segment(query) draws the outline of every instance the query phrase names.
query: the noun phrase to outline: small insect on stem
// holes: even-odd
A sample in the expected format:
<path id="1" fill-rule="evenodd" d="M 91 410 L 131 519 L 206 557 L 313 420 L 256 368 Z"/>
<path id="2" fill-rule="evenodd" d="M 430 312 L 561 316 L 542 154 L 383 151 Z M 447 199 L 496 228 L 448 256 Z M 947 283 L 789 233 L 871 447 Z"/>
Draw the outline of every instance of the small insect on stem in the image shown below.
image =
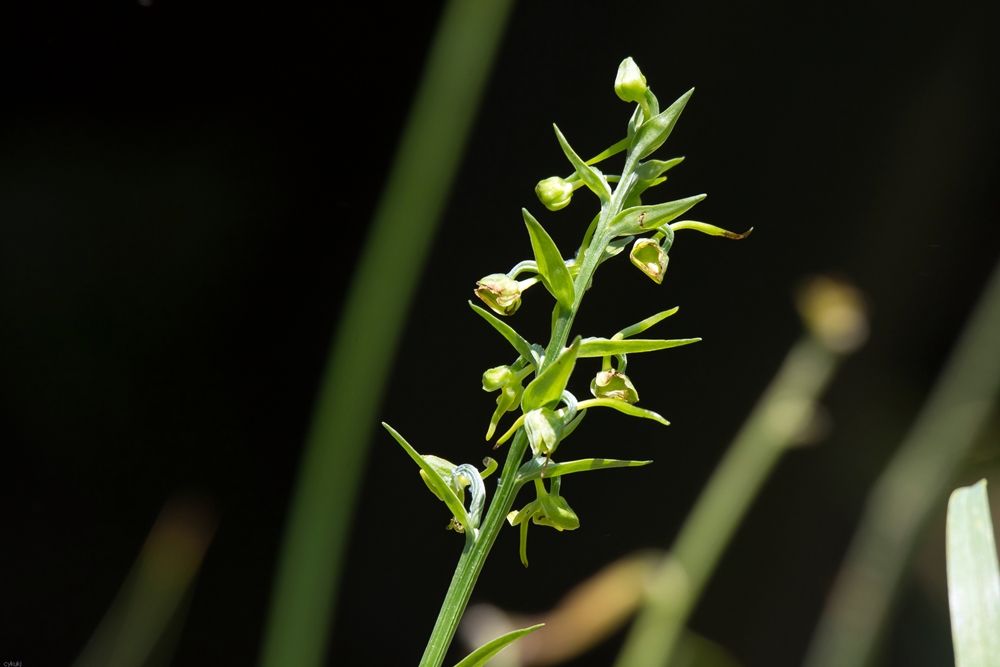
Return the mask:
<path id="1" fill-rule="evenodd" d="M 643 222 L 644 222 L 646 216 L 646 212 L 642 212 L 639 216 L 637 222 L 639 226 L 644 228 Z"/>

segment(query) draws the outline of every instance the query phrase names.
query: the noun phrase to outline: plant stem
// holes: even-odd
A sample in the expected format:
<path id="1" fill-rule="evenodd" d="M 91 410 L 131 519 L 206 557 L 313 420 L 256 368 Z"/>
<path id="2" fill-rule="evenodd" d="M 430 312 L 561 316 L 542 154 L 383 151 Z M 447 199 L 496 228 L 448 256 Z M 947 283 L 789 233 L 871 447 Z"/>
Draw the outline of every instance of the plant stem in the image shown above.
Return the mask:
<path id="1" fill-rule="evenodd" d="M 518 429 L 504 465 L 498 487 L 476 540 L 468 540 L 460 558 L 434 628 L 420 663 L 420 667 L 440 667 L 458 626 L 481 570 L 496 538 L 512 506 L 520 486 L 515 480 L 527 447 L 527 438 L 522 427 Z M 555 359 L 565 345 L 576 313 L 610 238 L 603 234 L 597 245 L 592 245 L 576 278 L 574 306 L 570 312 L 560 309 L 540 372 Z M 601 214 L 604 221 L 613 207 L 605 207 Z"/>
<path id="2" fill-rule="evenodd" d="M 731 537 L 782 453 L 810 417 L 815 400 L 829 382 L 840 356 L 807 336 L 793 347 L 781 368 L 715 471 L 681 529 L 671 553 L 665 559 L 651 586 L 646 605 L 637 618 L 615 667 L 660 667 L 667 664 L 690 614 Z"/>
<path id="3" fill-rule="evenodd" d="M 444 659 L 486 559 L 522 485 L 515 479 L 527 446 L 527 439 L 522 428 L 517 434 L 512 444 L 498 484 L 498 488 L 476 538 L 467 540 L 433 630 L 420 663 L 420 667 L 440 667 Z"/>
<path id="4" fill-rule="evenodd" d="M 502 472 L 498 487 L 477 538 L 467 540 L 419 667 L 440 667 L 458 626 L 481 570 L 496 538 L 512 506 L 520 486 L 516 481 L 517 472 L 521 465 L 528 443 L 523 427 L 517 430 Z M 537 373 L 541 372 L 557 359 L 567 342 L 573 322 L 606 248 L 612 237 L 606 230 L 610 222 L 620 211 L 626 194 L 622 185 L 634 169 L 636 160 L 629 159 L 611 201 L 603 203 L 595 234 L 596 242 L 591 243 L 583 258 L 583 263 L 574 281 L 575 298 L 572 308 L 568 311 L 557 304 L 557 312 L 543 362 Z M 627 140 L 623 140 L 610 149 L 617 153 L 627 145 Z M 523 262 L 514 268 L 522 267 Z"/>

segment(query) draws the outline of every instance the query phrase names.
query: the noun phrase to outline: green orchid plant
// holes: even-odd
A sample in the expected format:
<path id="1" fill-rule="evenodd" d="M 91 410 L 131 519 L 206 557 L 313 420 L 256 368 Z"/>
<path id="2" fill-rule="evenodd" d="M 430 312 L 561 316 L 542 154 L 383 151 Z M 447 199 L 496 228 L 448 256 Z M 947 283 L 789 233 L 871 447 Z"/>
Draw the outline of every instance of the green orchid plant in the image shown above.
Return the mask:
<path id="1" fill-rule="evenodd" d="M 553 212 L 568 207 L 576 190 L 586 187 L 599 199 L 600 209 L 585 231 L 575 255 L 567 260 L 534 215 L 521 209 L 534 256 L 504 273 L 490 274 L 478 281 L 475 294 L 487 308 L 470 303 L 471 308 L 509 342 L 517 356 L 513 363 L 488 369 L 481 380 L 484 391 L 499 392 L 485 438 L 491 440 L 508 411 L 521 413 L 497 440 L 494 449 L 510 441 L 510 448 L 487 511 L 485 479 L 497 469 L 497 463 L 488 457 L 482 471 L 467 463 L 457 465 L 436 456 L 419 454 L 395 429 L 383 424 L 419 467 L 422 480 L 453 516 L 448 528 L 465 535 L 465 545 L 436 624 L 421 661 L 421 667 L 440 667 L 486 558 L 505 521 L 520 529 L 520 559 L 527 566 L 527 531 L 530 523 L 562 530 L 576 530 L 581 522 L 562 493 L 562 478 L 570 473 L 645 465 L 651 462 L 592 458 L 558 462 L 554 457 L 558 448 L 578 427 L 590 408 L 612 408 L 627 415 L 669 424 L 659 413 L 635 406 L 640 396 L 626 373 L 628 355 L 667 349 L 697 342 L 699 338 L 667 339 L 634 338 L 677 311 L 677 307 L 653 315 L 608 337 L 569 338 L 573 323 L 598 267 L 631 245 L 630 258 L 633 264 L 658 284 L 662 283 L 676 231 L 688 229 L 739 240 L 750 233 L 736 234 L 702 222 L 674 221 L 706 197 L 702 195 L 646 206 L 641 198 L 647 190 L 667 180 L 663 174 L 683 161 L 648 159 L 668 138 L 693 91 L 689 91 L 663 111 L 633 58 L 627 58 L 619 67 L 614 90 L 623 101 L 637 105 L 628 122 L 626 137 L 590 160 L 582 160 L 556 126 L 555 135 L 574 172 L 567 177 L 550 177 L 538 183 L 535 193 L 546 208 Z M 515 315 L 526 290 L 541 283 L 555 300 L 550 339 L 546 346 L 530 343 L 502 319 Z M 602 368 L 589 384 L 593 397 L 581 401 L 566 389 L 578 358 L 602 358 Z M 459 665 L 481 665 L 504 646 L 534 627 L 500 637 L 467 657 Z M 624 152 L 626 161 L 620 174 L 605 174 L 593 165 Z M 519 491 L 531 481 L 536 497 L 519 510 L 511 511 Z"/>

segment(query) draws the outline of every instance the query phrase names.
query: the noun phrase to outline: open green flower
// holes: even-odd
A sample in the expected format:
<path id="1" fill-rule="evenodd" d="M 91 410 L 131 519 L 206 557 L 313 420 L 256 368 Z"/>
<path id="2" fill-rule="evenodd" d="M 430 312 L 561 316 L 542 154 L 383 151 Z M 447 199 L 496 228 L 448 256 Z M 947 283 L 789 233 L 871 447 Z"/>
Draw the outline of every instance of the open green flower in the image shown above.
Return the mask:
<path id="1" fill-rule="evenodd" d="M 507 516 L 508 522 L 513 526 L 520 526 L 520 556 L 523 566 L 528 567 L 526 551 L 529 520 L 537 525 L 548 526 L 560 531 L 577 529 L 580 525 L 579 518 L 558 491 L 558 484 L 554 484 L 551 492 L 546 491 L 543 484 L 536 484 L 537 498 L 520 510 L 510 512 Z"/>
<path id="2" fill-rule="evenodd" d="M 661 284 L 669 261 L 667 253 L 656 240 L 649 238 L 641 238 L 636 240 L 630 253 L 630 259 L 634 265 L 658 284 Z"/>
<path id="3" fill-rule="evenodd" d="M 610 369 L 605 371 L 598 372 L 590 387 L 592 394 L 597 398 L 609 398 L 624 401 L 630 404 L 638 402 L 639 398 L 636 390 L 631 381 L 625 374 Z"/>

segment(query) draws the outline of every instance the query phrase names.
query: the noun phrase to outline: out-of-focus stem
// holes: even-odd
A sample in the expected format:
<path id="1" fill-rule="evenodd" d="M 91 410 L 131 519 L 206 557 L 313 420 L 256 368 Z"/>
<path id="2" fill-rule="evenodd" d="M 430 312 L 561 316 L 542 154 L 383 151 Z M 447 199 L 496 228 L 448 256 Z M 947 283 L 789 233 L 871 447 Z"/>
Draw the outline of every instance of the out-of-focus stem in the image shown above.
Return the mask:
<path id="1" fill-rule="evenodd" d="M 816 399 L 824 390 L 838 365 L 840 356 L 811 336 L 806 336 L 792 348 L 779 371 L 713 474 L 683 526 L 670 553 L 665 558 L 651 585 L 646 602 L 627 639 L 615 667 L 658 667 L 666 665 L 704 587 L 737 527 L 781 455 L 811 418 Z"/>
<path id="2" fill-rule="evenodd" d="M 917 420 L 871 491 L 861 521 L 824 610 L 805 661 L 806 667 L 862 667 L 869 663 L 898 586 L 923 527 L 950 490 L 952 479 L 995 409 L 1000 385 L 1000 269 L 998 265 Z"/>
<path id="3" fill-rule="evenodd" d="M 321 664 L 330 630 L 340 568 L 367 449 L 379 403 L 412 296 L 472 124 L 480 96 L 512 4 L 510 0 L 452 0 L 446 4 L 401 143 L 354 276 L 319 391 L 286 527 L 261 658 L 264 667 L 311 667 Z M 388 263 L 383 260 L 385 247 L 405 248 Z M 392 96 L 382 95 L 374 103 L 384 103 Z"/>

